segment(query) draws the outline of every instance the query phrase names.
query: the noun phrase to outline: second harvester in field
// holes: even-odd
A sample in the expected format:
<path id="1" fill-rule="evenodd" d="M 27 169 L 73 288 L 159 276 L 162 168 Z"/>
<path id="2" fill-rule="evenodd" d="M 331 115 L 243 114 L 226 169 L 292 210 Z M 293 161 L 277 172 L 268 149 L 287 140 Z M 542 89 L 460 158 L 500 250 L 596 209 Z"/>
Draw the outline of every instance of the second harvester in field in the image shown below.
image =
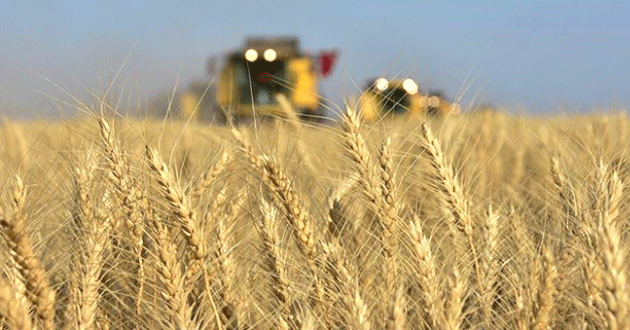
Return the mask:
<path id="1" fill-rule="evenodd" d="M 283 115 L 287 108 L 280 105 L 277 99 L 278 94 L 283 95 L 289 102 L 293 110 L 304 117 L 316 118 L 324 115 L 318 88 L 319 79 L 330 75 L 336 56 L 336 51 L 322 52 L 314 57 L 302 52 L 297 37 L 253 37 L 246 40 L 243 48 L 228 53 L 223 57 L 220 71 L 214 84 L 207 82 L 193 83 L 182 97 L 182 114 L 185 118 L 202 119 L 223 122 L 230 118 L 237 120 L 259 117 Z M 209 72 L 213 74 L 215 63 L 211 61 Z"/>
<path id="2" fill-rule="evenodd" d="M 366 87 L 359 100 L 359 108 L 363 117 L 368 120 L 375 120 L 383 116 L 389 115 L 430 114 L 458 114 L 461 110 L 459 104 L 450 102 L 440 93 L 432 93 L 424 94 L 420 93 L 418 84 L 413 80 L 408 78 L 403 80 L 395 79 L 388 80 L 382 77 L 369 82 Z"/>

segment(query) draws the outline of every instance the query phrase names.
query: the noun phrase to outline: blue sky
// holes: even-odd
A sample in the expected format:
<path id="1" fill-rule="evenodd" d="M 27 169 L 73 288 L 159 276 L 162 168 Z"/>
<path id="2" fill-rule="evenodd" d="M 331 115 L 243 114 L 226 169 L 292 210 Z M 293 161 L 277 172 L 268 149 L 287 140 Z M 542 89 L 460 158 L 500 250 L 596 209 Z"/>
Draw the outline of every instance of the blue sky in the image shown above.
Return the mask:
<path id="1" fill-rule="evenodd" d="M 628 106 L 630 102 L 630 1 L 425 1 L 170 1 L 23 1 L 1 0 L 0 5 L 0 114 L 21 117 L 49 117 L 69 112 L 53 100 L 64 95 L 42 76 L 61 86 L 73 95 L 87 99 L 88 91 L 97 91 L 108 83 L 130 53 L 119 88 L 127 93 L 129 105 L 138 100 L 145 102 L 170 90 L 179 76 L 182 87 L 195 78 L 203 77 L 206 57 L 240 46 L 244 36 L 252 34 L 291 34 L 300 36 L 303 47 L 313 52 L 334 46 L 341 50 L 341 58 L 334 75 L 322 83 L 324 94 L 339 103 L 344 94 L 356 94 L 366 79 L 382 74 L 410 76 L 419 80 L 421 87 L 440 89 L 452 98 L 461 96 L 461 102 L 482 101 L 536 114 L 562 109 L 567 112 L 586 111 L 595 107 Z"/>

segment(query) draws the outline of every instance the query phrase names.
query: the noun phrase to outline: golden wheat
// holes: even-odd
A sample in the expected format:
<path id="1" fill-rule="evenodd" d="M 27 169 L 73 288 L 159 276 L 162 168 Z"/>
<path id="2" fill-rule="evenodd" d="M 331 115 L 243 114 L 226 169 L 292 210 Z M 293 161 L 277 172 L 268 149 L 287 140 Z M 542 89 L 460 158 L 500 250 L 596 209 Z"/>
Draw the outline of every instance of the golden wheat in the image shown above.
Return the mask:
<path id="1" fill-rule="evenodd" d="M 51 288 L 47 277 L 45 271 L 42 267 L 38 258 L 34 255 L 33 246 L 28 237 L 27 227 L 25 215 L 26 190 L 20 177 L 16 176 L 13 187 L 13 191 L 11 201 L 11 207 L 9 212 L 5 212 L 0 221 L 0 227 L 3 236 L 9 248 L 14 267 L 16 267 L 20 276 L 22 283 L 26 290 L 26 296 L 31 303 L 37 317 L 41 322 L 42 327 L 46 329 L 53 329 L 54 323 L 54 313 L 55 293 Z"/>
<path id="2" fill-rule="evenodd" d="M 0 324 L 7 329 L 409 329 L 629 329 L 628 234 L 630 207 L 626 184 L 630 178 L 630 141 L 625 140 L 630 122 L 620 116 L 614 121 L 597 117 L 516 118 L 498 113 L 442 118 L 387 118 L 375 123 L 363 122 L 357 110 L 348 106 L 338 126 L 306 125 L 295 116 L 245 127 L 218 127 L 197 123 L 136 121 L 95 116 L 95 120 L 42 125 L 3 121 L 0 167 L 0 257 Z"/>
<path id="3" fill-rule="evenodd" d="M 4 325 L 10 329 L 21 330 L 27 330 L 34 329 L 33 323 L 30 317 L 28 309 L 29 309 L 24 300 L 19 297 L 19 293 L 15 292 L 11 286 L 3 282 L 0 286 L 0 316 Z"/>

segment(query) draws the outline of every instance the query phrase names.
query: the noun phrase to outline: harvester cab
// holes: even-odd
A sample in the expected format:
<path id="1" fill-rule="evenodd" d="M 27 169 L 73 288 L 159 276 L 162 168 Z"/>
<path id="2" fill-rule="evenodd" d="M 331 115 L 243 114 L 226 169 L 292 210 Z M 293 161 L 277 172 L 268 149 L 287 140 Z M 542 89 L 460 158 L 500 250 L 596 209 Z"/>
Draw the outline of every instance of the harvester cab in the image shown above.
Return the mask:
<path id="1" fill-rule="evenodd" d="M 369 81 L 364 90 L 359 100 L 359 110 L 363 117 L 368 120 L 375 120 L 384 116 L 393 115 L 426 114 L 430 115 L 445 114 L 455 114 L 459 113 L 461 109 L 459 104 L 450 102 L 445 98 L 441 92 L 421 93 L 419 85 L 412 79 L 388 79 L 382 77 Z"/>
<path id="2" fill-rule="evenodd" d="M 246 39 L 243 47 L 225 54 L 222 59 L 222 63 L 212 90 L 206 93 L 207 102 L 201 99 L 202 88 L 193 84 L 185 94 L 182 100 L 182 112 L 185 117 L 206 118 L 221 122 L 229 118 L 239 120 L 245 118 L 286 115 L 286 111 L 294 111 L 303 117 L 312 118 L 319 117 L 324 115 L 318 88 L 319 79 L 328 76 L 332 69 L 337 51 L 322 52 L 313 57 L 303 52 L 300 47 L 299 39 L 295 37 L 252 37 Z M 290 109 L 277 99 L 280 94 L 288 101 Z M 208 61 L 215 67 L 214 61 Z"/>

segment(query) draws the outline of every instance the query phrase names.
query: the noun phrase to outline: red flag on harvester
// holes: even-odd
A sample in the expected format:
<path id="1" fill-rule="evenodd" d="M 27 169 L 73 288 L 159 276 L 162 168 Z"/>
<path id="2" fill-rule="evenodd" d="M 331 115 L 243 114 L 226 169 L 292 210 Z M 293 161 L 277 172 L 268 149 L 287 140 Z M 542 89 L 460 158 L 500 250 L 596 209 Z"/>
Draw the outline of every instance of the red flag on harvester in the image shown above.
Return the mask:
<path id="1" fill-rule="evenodd" d="M 337 50 L 328 50 L 320 52 L 317 56 L 318 72 L 321 77 L 325 78 L 331 74 L 335 64 L 338 54 Z"/>

